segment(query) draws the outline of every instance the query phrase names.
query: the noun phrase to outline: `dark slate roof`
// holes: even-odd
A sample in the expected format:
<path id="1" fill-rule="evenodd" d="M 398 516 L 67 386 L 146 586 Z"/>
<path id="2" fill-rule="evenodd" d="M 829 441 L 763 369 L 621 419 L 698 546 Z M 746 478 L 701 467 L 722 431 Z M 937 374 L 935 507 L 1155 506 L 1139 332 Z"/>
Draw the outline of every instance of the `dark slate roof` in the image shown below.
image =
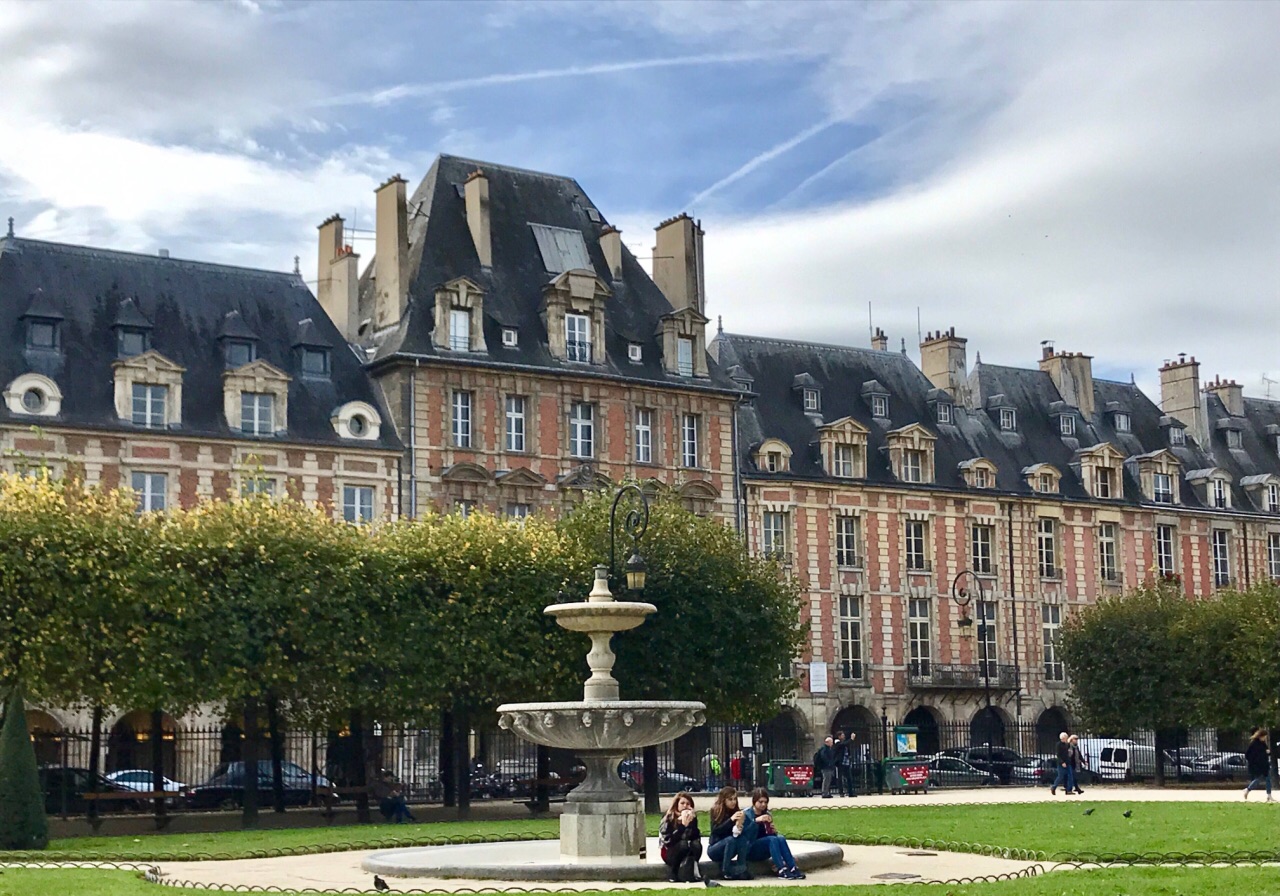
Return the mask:
<path id="1" fill-rule="evenodd" d="M 952 424 L 939 424 L 930 402 L 938 400 L 938 392 L 911 360 L 902 353 L 720 333 L 714 347 L 725 370 L 738 367 L 752 378 L 756 399 L 740 411 L 739 463 L 747 476 L 765 479 L 825 479 L 817 446 L 819 425 L 848 416 L 869 428 L 868 480 L 898 484 L 888 463 L 886 433 L 917 422 L 935 435 L 936 487 L 964 488 L 958 464 L 983 456 L 998 466 L 997 490 L 1030 494 L 1022 471 L 1039 463 L 1051 464 L 1062 474 L 1061 496 L 1081 499 L 1088 498 L 1077 467 L 1079 452 L 1106 441 L 1127 458 L 1168 449 L 1167 427 L 1161 427 L 1162 412 L 1135 384 L 1094 379 L 1095 412 L 1087 419 L 1065 402 L 1047 373 L 1037 370 L 976 363 L 968 378 L 974 407 L 954 406 Z M 1226 469 L 1233 479 L 1233 508 L 1259 510 L 1238 484 L 1243 476 L 1280 471 L 1270 426 L 1280 435 L 1280 402 L 1246 399 L 1244 451 L 1227 451 L 1224 440 L 1202 449 L 1188 435 L 1185 447 L 1171 449 L 1186 471 L 1214 467 Z M 765 438 L 780 438 L 792 449 L 791 471 L 779 475 L 756 470 L 750 456 Z M 792 383 L 807 374 L 821 390 L 821 421 L 806 413 Z M 890 420 L 872 418 L 866 383 L 877 382 L 890 397 Z M 1143 500 L 1132 464 L 1125 466 L 1124 499 L 1135 502 Z M 1017 433 L 1001 432 L 997 406 L 1017 411 Z M 1062 436 L 1057 415 L 1068 413 L 1076 419 L 1075 436 Z M 1208 396 L 1210 427 L 1227 412 L 1215 396 Z M 1115 411 L 1130 414 L 1131 432 L 1115 432 L 1113 424 Z M 1182 506 L 1201 507 L 1198 494 L 1183 481 Z"/>
<path id="2" fill-rule="evenodd" d="M 443 284 L 465 275 L 484 289 L 486 355 L 465 354 L 464 359 L 497 365 L 515 365 L 589 375 L 596 373 L 676 387 L 736 390 L 712 359 L 708 359 L 710 378 L 694 380 L 666 373 L 661 366 L 659 320 L 674 309 L 624 244 L 621 280 L 613 281 L 598 239 L 607 222 L 575 179 L 441 154 L 407 202 L 410 270 L 409 309 L 398 327 L 378 344 L 374 364 L 401 355 L 457 360 L 457 353 L 438 351 L 432 342 L 434 292 Z M 544 288 L 556 275 L 547 272 L 531 223 L 581 232 L 594 272 L 613 291 L 605 305 L 606 362 L 601 368 L 564 363 L 549 355 L 546 330 L 540 316 Z M 492 267 L 481 267 L 466 221 L 462 185 L 477 168 L 485 173 L 489 184 Z M 360 318 L 373 318 L 373 273 L 377 265 L 370 263 L 361 279 Z M 518 347 L 502 348 L 501 328 L 518 329 Z M 627 358 L 631 341 L 643 345 L 643 361 L 637 365 Z"/>
<path id="3" fill-rule="evenodd" d="M 390 419 L 362 365 L 297 275 L 9 237 L 0 240 L 0 331 L 9 334 L 0 348 L 0 384 L 32 371 L 54 379 L 64 396 L 60 416 L 39 422 L 130 431 L 136 428 L 115 416 L 112 363 L 117 359 L 117 325 L 149 328 L 151 348 L 184 368 L 182 424 L 173 434 L 242 438 L 229 429 L 223 416 L 224 347 L 218 336 L 251 336 L 257 340 L 257 357 L 290 374 L 288 433 L 276 441 L 399 449 Z M 374 405 L 387 422 L 377 443 L 339 439 L 329 421 L 336 408 L 354 399 Z M 26 350 L 24 314 L 38 299 L 41 308 L 55 308 L 63 317 L 59 352 Z M 310 317 L 309 338 L 334 346 L 329 380 L 301 376 L 295 350 L 301 321 Z M 28 423 L 38 418 L 13 415 L 0 403 L 0 421 Z"/>
<path id="4" fill-rule="evenodd" d="M 1217 430 L 1216 424 L 1231 417 L 1217 395 L 1207 393 L 1205 402 L 1208 419 L 1215 465 L 1229 472 L 1233 483 L 1233 506 L 1258 510 L 1264 509 L 1259 502 L 1266 499 L 1256 491 L 1250 494 L 1240 489 L 1239 484 L 1244 477 L 1268 475 L 1280 477 L 1280 454 L 1277 450 L 1280 439 L 1280 401 L 1248 397 L 1244 398 L 1244 416 L 1233 418 L 1241 427 L 1241 449 L 1229 449 L 1226 444 L 1226 434 Z"/>

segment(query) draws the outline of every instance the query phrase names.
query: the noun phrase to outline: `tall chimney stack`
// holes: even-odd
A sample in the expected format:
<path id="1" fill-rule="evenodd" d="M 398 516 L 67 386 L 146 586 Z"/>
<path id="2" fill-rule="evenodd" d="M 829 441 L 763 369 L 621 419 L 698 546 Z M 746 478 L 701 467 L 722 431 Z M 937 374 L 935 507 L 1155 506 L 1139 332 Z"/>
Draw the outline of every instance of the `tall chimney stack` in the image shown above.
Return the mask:
<path id="1" fill-rule="evenodd" d="M 1046 343 L 1042 349 L 1042 357 L 1039 362 L 1040 371 L 1048 373 L 1064 402 L 1078 409 L 1087 422 L 1093 417 L 1095 407 L 1091 360 L 1092 356 L 1072 352 L 1056 353 L 1051 343 Z"/>
<path id="2" fill-rule="evenodd" d="M 467 222 L 480 263 L 484 267 L 490 267 L 492 263 L 489 187 L 487 177 L 481 170 L 476 170 L 469 175 L 464 185 L 465 211 Z"/>
<path id="3" fill-rule="evenodd" d="M 1177 360 L 1168 362 L 1160 368 L 1161 396 L 1161 409 L 1164 414 L 1175 418 L 1184 425 L 1201 448 L 1208 444 L 1207 417 L 1202 401 L 1199 377 L 1199 364 L 1194 357 L 1180 354 Z"/>
<path id="4" fill-rule="evenodd" d="M 703 269 L 703 229 L 686 212 L 660 223 L 656 229 L 656 238 L 653 253 L 653 280 L 675 309 L 692 308 L 701 314 L 705 314 L 705 287 Z"/>
<path id="5" fill-rule="evenodd" d="M 406 195 L 405 180 L 397 173 L 376 190 L 375 277 L 376 282 L 375 329 L 396 325 L 403 316 L 407 303 L 407 282 L 408 248 Z"/>
<path id="6" fill-rule="evenodd" d="M 599 237 L 600 246 L 610 271 L 611 279 L 616 282 L 622 280 L 622 249 L 621 232 L 610 225 L 606 225 Z"/>
<path id="7" fill-rule="evenodd" d="M 344 220 L 336 213 L 319 226 L 319 243 L 317 297 L 322 307 L 348 342 L 358 342 L 358 256 L 344 241 Z"/>
<path id="8" fill-rule="evenodd" d="M 871 340 L 871 348 L 878 351 L 887 351 L 888 341 L 887 334 L 877 326 Z"/>
<path id="9" fill-rule="evenodd" d="M 1218 396 L 1231 416 L 1244 416 L 1243 397 L 1243 387 L 1234 380 L 1222 380 L 1220 376 L 1215 376 L 1214 381 L 1205 384 L 1204 391 Z"/>
<path id="10" fill-rule="evenodd" d="M 947 391 L 956 402 L 968 406 L 966 339 L 956 336 L 954 326 L 948 330 L 928 333 L 920 346 L 922 371 L 935 387 Z"/>

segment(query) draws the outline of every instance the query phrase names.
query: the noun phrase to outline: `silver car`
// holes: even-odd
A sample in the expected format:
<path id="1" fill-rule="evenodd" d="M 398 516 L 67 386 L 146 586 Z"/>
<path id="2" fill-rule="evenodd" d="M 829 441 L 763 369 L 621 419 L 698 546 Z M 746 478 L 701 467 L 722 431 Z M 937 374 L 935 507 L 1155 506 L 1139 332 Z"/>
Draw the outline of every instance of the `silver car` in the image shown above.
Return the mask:
<path id="1" fill-rule="evenodd" d="M 938 756 L 928 761 L 930 787 L 972 787 L 998 784 L 999 780 L 996 775 L 983 771 L 960 759 L 948 756 Z"/>
<path id="2" fill-rule="evenodd" d="M 153 786 L 153 772 L 148 770 L 132 769 L 111 772 L 105 776 L 110 781 L 130 790 L 141 792 L 149 792 L 155 790 Z M 162 777 L 163 785 L 161 789 L 166 792 L 177 793 L 186 789 L 187 784 L 176 782 L 166 777 Z"/>

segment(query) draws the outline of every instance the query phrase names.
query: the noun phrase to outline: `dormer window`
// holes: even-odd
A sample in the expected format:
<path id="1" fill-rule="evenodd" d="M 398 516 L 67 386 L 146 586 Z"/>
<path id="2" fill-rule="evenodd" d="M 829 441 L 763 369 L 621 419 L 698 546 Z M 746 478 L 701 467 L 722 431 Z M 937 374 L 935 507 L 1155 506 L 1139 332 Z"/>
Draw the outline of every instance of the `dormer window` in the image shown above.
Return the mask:
<path id="1" fill-rule="evenodd" d="M 1017 432 L 1017 420 L 1016 411 L 1011 408 L 1001 408 L 999 412 L 999 422 L 1001 430 L 1007 432 Z"/>
<path id="2" fill-rule="evenodd" d="M 872 416 L 878 418 L 889 418 L 889 400 L 887 396 L 879 395 L 873 395 L 871 398 L 871 404 Z"/>
<path id="3" fill-rule="evenodd" d="M 771 451 L 766 454 L 766 470 L 771 473 L 775 473 L 779 471 L 783 468 L 783 457 L 781 452 Z"/>
<path id="4" fill-rule="evenodd" d="M 1155 503 L 1168 504 L 1174 503 L 1173 496 L 1173 479 L 1170 473 L 1156 472 L 1152 478 L 1152 498 Z"/>
<path id="5" fill-rule="evenodd" d="M 820 411 L 820 395 L 817 389 L 803 389 L 803 398 L 804 410 L 807 412 L 816 412 Z"/>
<path id="6" fill-rule="evenodd" d="M 934 466 L 934 445 L 937 437 L 919 424 L 912 424 L 890 431 L 886 436 L 890 465 L 899 480 L 910 483 L 931 483 L 935 481 Z"/>
<path id="7" fill-rule="evenodd" d="M 1219 509 L 1224 509 L 1229 506 L 1228 497 L 1228 492 L 1225 482 L 1220 479 L 1214 479 L 1210 482 L 1208 491 L 1209 495 L 1209 502 L 1212 507 Z"/>
<path id="8" fill-rule="evenodd" d="M 508 348 L 513 348 L 518 346 L 518 331 L 514 328 L 507 327 L 502 329 L 502 346 Z"/>
<path id="9" fill-rule="evenodd" d="M 687 337 L 677 337 L 677 374 L 684 377 L 692 377 L 694 373 L 694 340 Z"/>
<path id="10" fill-rule="evenodd" d="M 59 325 L 57 321 L 45 319 L 28 319 L 26 344 L 28 349 L 45 350 L 56 350 L 60 347 L 59 330 Z"/>
<path id="11" fill-rule="evenodd" d="M 1075 436 L 1075 419 L 1073 416 L 1064 414 L 1059 417 L 1059 425 L 1060 433 L 1065 436 Z"/>
<path id="12" fill-rule="evenodd" d="M 820 426 L 818 430 L 819 449 L 824 471 L 831 476 L 844 479 L 866 478 L 866 458 L 867 428 L 848 416 L 831 423 Z"/>
<path id="13" fill-rule="evenodd" d="M 789 446 L 780 439 L 771 438 L 765 440 L 756 451 L 755 458 L 757 469 L 770 473 L 788 472 L 790 466 L 791 450 Z"/>
<path id="14" fill-rule="evenodd" d="M 225 344 L 225 361 L 227 366 L 233 368 L 240 367 L 251 362 L 256 359 L 256 347 L 254 343 L 246 340 L 228 340 Z"/>
<path id="15" fill-rule="evenodd" d="M 1169 427 L 1169 442 L 1171 447 L 1184 447 L 1186 443 L 1185 430 L 1181 427 L 1177 426 Z"/>
<path id="16" fill-rule="evenodd" d="M 936 408 L 936 419 L 939 424 L 951 424 L 953 421 L 953 405 L 949 402 L 938 402 Z"/>
<path id="17" fill-rule="evenodd" d="M 1046 473 L 1042 473 L 1038 478 L 1037 490 L 1043 493 L 1052 493 L 1056 491 L 1053 477 Z"/>
<path id="18" fill-rule="evenodd" d="M 117 351 L 119 357 L 133 357 L 145 353 L 148 349 L 148 334 L 146 330 L 127 328 L 119 328 L 118 333 L 118 342 Z"/>
<path id="19" fill-rule="evenodd" d="M 1225 430 L 1226 436 L 1226 444 L 1229 449 L 1240 449 L 1242 446 L 1242 435 L 1239 430 L 1231 429 Z"/>
<path id="20" fill-rule="evenodd" d="M 303 347 L 301 353 L 301 370 L 304 375 L 316 377 L 327 377 L 330 373 L 330 354 L 328 350 L 316 347 Z"/>
<path id="21" fill-rule="evenodd" d="M 856 449 L 854 445 L 845 443 L 839 443 L 834 446 L 834 460 L 832 474 L 838 478 L 854 478 L 856 474 Z"/>
<path id="22" fill-rule="evenodd" d="M 1116 412 L 1113 416 L 1113 427 L 1116 432 L 1121 433 L 1126 433 L 1131 432 L 1131 418 L 1128 413 L 1120 412 Z M 1172 439 L 1172 430 L 1182 431 L 1178 428 L 1174 427 L 1171 431 L 1171 441 Z"/>
<path id="23" fill-rule="evenodd" d="M 1022 474 L 1026 483 L 1033 491 L 1044 494 L 1056 494 L 1060 491 L 1061 474 L 1055 467 L 1049 464 L 1041 463 L 1023 469 Z"/>
<path id="24" fill-rule="evenodd" d="M 628 358 L 631 363 L 641 363 L 643 359 L 643 353 L 642 346 L 637 343 L 628 343 Z"/>
<path id="25" fill-rule="evenodd" d="M 467 309 L 454 308 L 450 310 L 449 321 L 449 349 L 455 351 L 469 351 L 471 347 L 471 312 Z"/>
<path id="26" fill-rule="evenodd" d="M 990 487 L 990 482 L 989 473 L 987 469 L 980 467 L 974 470 L 973 479 L 974 487 L 977 488 L 985 489 Z"/>
<path id="27" fill-rule="evenodd" d="M 995 488 L 997 468 L 991 461 L 984 457 L 979 457 L 960 462 L 957 466 L 960 473 L 965 482 L 969 487 L 981 489 Z"/>
<path id="28" fill-rule="evenodd" d="M 1114 482 L 1114 472 L 1111 468 L 1103 467 L 1095 468 L 1094 493 L 1095 498 L 1109 499 L 1113 497 L 1115 489 Z"/>
<path id="29" fill-rule="evenodd" d="M 592 356 L 592 348 L 590 336 L 590 317 L 583 314 L 570 313 L 565 315 L 566 360 L 575 362 L 590 363 Z"/>

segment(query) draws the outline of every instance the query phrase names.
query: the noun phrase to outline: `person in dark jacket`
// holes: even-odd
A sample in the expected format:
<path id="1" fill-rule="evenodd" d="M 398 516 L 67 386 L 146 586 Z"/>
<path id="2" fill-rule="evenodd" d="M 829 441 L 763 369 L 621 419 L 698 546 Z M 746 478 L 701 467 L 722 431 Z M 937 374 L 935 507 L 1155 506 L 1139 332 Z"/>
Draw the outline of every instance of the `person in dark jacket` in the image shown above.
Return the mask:
<path id="1" fill-rule="evenodd" d="M 697 864 L 702 855 L 702 844 L 692 797 L 685 791 L 675 796 L 660 825 L 659 838 L 662 859 L 668 867 L 668 880 L 672 882 L 692 882 L 697 880 Z"/>
<path id="2" fill-rule="evenodd" d="M 720 790 L 710 812 L 711 829 L 707 849 L 708 858 L 720 864 L 722 877 L 729 880 L 747 880 L 753 878 L 747 869 L 747 853 L 751 845 L 743 835 L 744 813 L 739 807 L 736 787 L 728 786 Z"/>
<path id="3" fill-rule="evenodd" d="M 1273 802 L 1272 787 L 1269 771 L 1270 761 L 1270 753 L 1267 730 L 1263 728 L 1254 728 L 1251 733 L 1251 738 L 1245 752 L 1245 757 L 1249 774 L 1251 779 L 1244 789 L 1243 795 L 1246 800 L 1250 791 L 1260 785 L 1265 785 L 1267 802 Z"/>
<path id="4" fill-rule="evenodd" d="M 833 738 L 828 736 L 815 755 L 815 774 L 820 774 L 822 783 L 822 798 L 832 798 L 832 784 L 835 778 L 837 768 L 836 755 Z"/>
<path id="5" fill-rule="evenodd" d="M 1075 785 L 1074 764 L 1069 741 L 1069 736 L 1068 732 L 1061 732 L 1057 752 L 1057 759 L 1058 767 L 1054 782 L 1051 787 L 1051 794 L 1056 795 L 1057 788 L 1065 784 L 1065 793 L 1070 796 L 1076 789 Z"/>

